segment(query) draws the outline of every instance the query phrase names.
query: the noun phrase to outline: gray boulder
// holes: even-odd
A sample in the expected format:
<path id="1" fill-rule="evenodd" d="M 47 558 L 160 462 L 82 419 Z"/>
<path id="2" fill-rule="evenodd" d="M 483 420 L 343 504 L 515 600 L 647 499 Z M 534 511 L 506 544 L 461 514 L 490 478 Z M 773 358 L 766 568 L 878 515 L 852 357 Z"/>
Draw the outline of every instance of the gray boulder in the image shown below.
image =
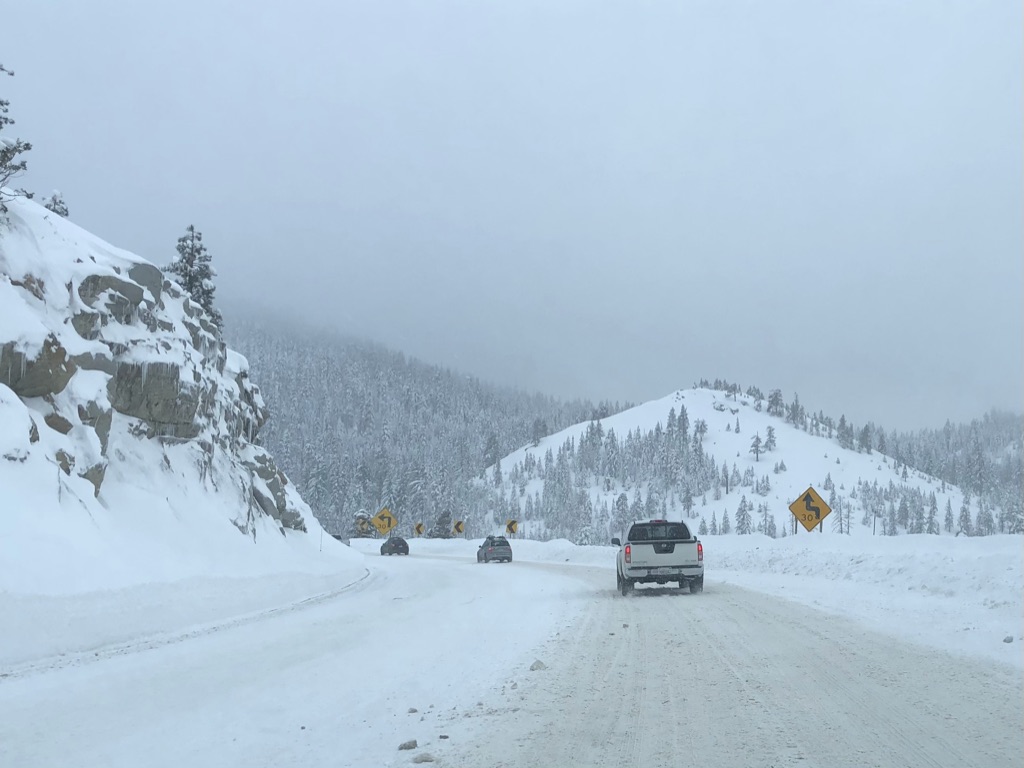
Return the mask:
<path id="1" fill-rule="evenodd" d="M 129 268 L 128 273 L 129 278 L 136 283 L 149 290 L 152 295 L 155 302 L 159 303 L 161 300 L 161 295 L 164 282 L 163 273 L 156 267 L 150 264 L 142 263 L 138 263 Z"/>
<path id="2" fill-rule="evenodd" d="M 100 371 L 113 376 L 117 370 L 117 365 L 112 354 L 106 353 L 99 354 L 90 352 L 72 356 L 71 359 L 77 369 Z"/>
<path id="3" fill-rule="evenodd" d="M 200 428 L 196 423 L 202 392 L 199 385 L 181 381 L 181 369 L 176 364 L 155 362 L 146 364 L 136 363 L 119 363 L 108 385 L 108 394 L 112 407 L 119 413 L 146 421 L 152 428 L 152 434 L 170 435 L 190 438 L 199 435 Z"/>
<path id="4" fill-rule="evenodd" d="M 95 464 L 83 471 L 79 472 L 79 476 L 89 481 L 94 487 L 94 496 L 98 497 L 105 474 L 107 466 L 106 461 L 102 461 Z"/>
<path id="5" fill-rule="evenodd" d="M 66 349 L 60 344 L 55 335 L 50 334 L 44 342 L 38 354 L 31 359 L 23 352 L 15 348 L 15 342 L 9 342 L 0 347 L 0 384 L 5 384 L 21 397 L 37 397 L 62 392 L 77 368 L 69 358 Z"/>
<path id="6" fill-rule="evenodd" d="M 106 318 L 102 313 L 89 310 L 77 313 L 71 318 L 71 323 L 78 335 L 87 340 L 94 340 L 98 338 L 102 327 L 106 325 Z"/>
<path id="7" fill-rule="evenodd" d="M 62 449 L 60 449 L 55 453 L 55 458 L 59 467 L 66 475 L 70 475 L 71 469 L 73 469 L 76 462 L 75 457 Z"/>
<path id="8" fill-rule="evenodd" d="M 103 406 L 95 401 L 90 401 L 85 405 L 78 405 L 78 416 L 82 423 L 93 428 L 99 439 L 101 447 L 101 454 L 105 456 L 106 454 L 113 413 L 111 409 Z"/>
<path id="9" fill-rule="evenodd" d="M 70 421 L 58 412 L 54 411 L 44 415 L 44 422 L 52 429 L 62 434 L 67 435 L 71 430 L 73 426 Z"/>
<path id="10" fill-rule="evenodd" d="M 88 275 L 81 283 L 78 288 L 78 295 L 86 305 L 93 307 L 99 298 L 104 292 L 109 291 L 119 295 L 128 305 L 137 306 L 142 303 L 144 296 L 143 290 L 138 284 L 121 279 L 112 275 Z"/>

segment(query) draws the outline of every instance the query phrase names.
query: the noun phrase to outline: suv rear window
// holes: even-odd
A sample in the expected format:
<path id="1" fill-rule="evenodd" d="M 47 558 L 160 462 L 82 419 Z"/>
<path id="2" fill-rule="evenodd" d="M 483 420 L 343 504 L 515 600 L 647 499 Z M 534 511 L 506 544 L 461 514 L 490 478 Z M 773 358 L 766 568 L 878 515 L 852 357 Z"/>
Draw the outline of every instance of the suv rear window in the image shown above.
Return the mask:
<path id="1" fill-rule="evenodd" d="M 627 539 L 634 542 L 647 541 L 688 540 L 692 538 L 690 532 L 684 523 L 637 523 L 630 529 Z"/>
<path id="2" fill-rule="evenodd" d="M 494 537 L 492 541 L 492 546 L 509 546 L 507 539 L 503 537 Z"/>

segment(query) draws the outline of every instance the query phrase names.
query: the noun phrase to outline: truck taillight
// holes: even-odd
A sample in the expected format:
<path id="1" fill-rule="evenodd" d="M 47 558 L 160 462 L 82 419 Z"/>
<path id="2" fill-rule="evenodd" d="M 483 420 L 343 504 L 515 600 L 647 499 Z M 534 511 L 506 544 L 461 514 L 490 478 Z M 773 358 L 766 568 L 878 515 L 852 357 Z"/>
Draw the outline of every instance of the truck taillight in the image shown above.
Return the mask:
<path id="1" fill-rule="evenodd" d="M 624 559 L 626 563 L 631 563 L 631 545 L 627 544 L 624 551 Z"/>
<path id="2" fill-rule="evenodd" d="M 703 547 L 702 543 L 698 541 L 697 548 L 698 562 L 703 562 Z"/>

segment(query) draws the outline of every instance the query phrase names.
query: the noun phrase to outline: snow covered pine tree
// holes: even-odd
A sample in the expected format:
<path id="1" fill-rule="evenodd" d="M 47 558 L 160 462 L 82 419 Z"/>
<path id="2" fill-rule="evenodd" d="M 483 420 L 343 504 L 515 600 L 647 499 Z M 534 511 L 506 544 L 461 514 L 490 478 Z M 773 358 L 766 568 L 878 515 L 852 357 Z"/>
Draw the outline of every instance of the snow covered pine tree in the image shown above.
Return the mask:
<path id="1" fill-rule="evenodd" d="M 211 263 L 211 257 L 202 241 L 202 235 L 193 225 L 189 225 L 184 236 L 179 238 L 177 246 L 178 257 L 165 270 L 176 276 L 181 285 L 197 303 L 205 309 L 217 327 L 222 327 L 222 317 L 219 311 L 213 306 L 215 287 L 213 282 L 216 272 Z"/>

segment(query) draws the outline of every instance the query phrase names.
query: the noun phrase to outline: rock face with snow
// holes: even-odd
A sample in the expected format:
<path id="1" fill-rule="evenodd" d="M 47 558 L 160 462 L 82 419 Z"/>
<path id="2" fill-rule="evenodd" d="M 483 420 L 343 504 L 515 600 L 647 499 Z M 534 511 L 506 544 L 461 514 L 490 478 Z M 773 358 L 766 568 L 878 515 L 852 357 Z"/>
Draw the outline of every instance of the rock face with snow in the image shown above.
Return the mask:
<path id="1" fill-rule="evenodd" d="M 81 496 L 84 489 L 102 505 L 117 476 L 143 485 L 148 474 L 165 472 L 191 488 L 201 486 L 225 498 L 217 505 L 242 533 L 255 535 L 257 521 L 270 517 L 281 532 L 306 531 L 311 515 L 308 507 L 257 440 L 268 413 L 257 387 L 249 380 L 247 360 L 227 348 L 207 313 L 156 267 L 137 256 L 115 248 L 33 202 L 20 199 L 9 204 L 9 224 L 0 231 L 0 464 L 9 467 L 5 477 L 33 479 L 32 465 L 47 462 L 66 476 L 53 491 Z M 159 467 L 137 465 L 152 457 L 159 456 Z"/>

